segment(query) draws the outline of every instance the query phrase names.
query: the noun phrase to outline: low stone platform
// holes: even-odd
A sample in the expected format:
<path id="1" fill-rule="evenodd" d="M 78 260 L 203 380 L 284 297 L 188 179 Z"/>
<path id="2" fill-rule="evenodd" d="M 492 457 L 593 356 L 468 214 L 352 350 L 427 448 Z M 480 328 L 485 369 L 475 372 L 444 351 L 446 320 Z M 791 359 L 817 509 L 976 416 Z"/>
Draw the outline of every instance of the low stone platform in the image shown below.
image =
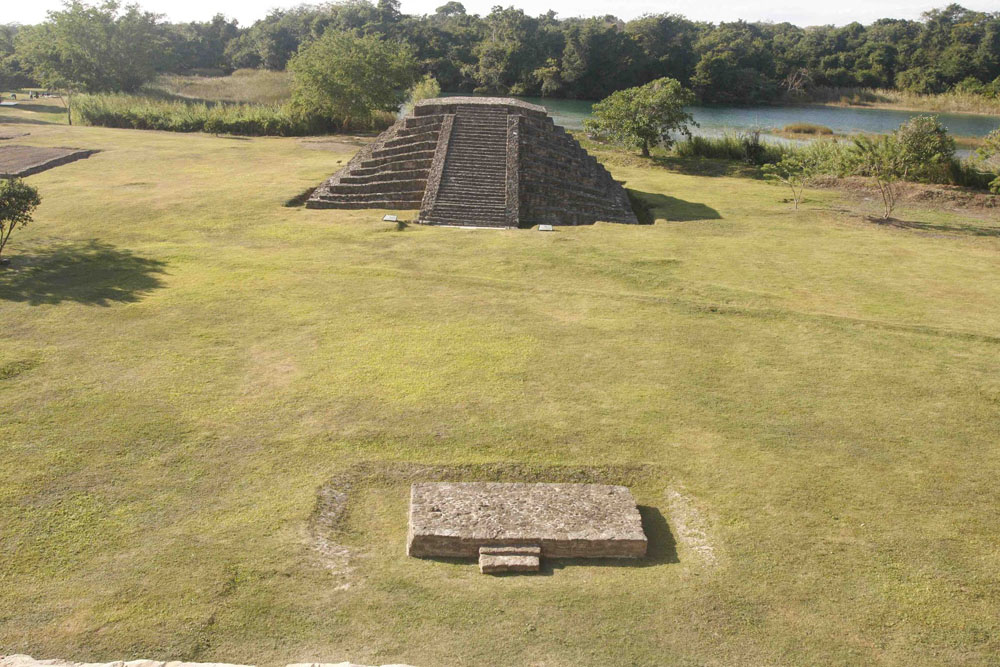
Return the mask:
<path id="1" fill-rule="evenodd" d="M 489 568 L 507 562 L 512 566 L 530 566 L 527 560 L 507 561 L 494 559 L 530 559 L 533 553 L 490 551 L 499 547 L 537 548 L 539 557 L 560 558 L 641 558 L 646 555 L 647 541 L 635 501 L 627 487 L 595 484 L 482 483 L 420 483 L 412 485 L 411 494 L 407 554 L 416 557 L 481 557 L 484 549 Z"/>
<path id="2" fill-rule="evenodd" d="M 88 157 L 98 151 L 72 148 L 58 148 L 17 145 L 5 145 L 0 147 L 0 177 L 7 178 L 29 176 L 71 162 Z"/>

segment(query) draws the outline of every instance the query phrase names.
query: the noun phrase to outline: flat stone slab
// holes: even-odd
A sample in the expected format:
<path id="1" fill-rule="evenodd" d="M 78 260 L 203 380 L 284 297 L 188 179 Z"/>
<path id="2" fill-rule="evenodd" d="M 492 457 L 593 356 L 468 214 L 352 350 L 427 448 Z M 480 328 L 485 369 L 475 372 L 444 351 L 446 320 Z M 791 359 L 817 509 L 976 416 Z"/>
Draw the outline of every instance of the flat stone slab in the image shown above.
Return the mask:
<path id="1" fill-rule="evenodd" d="M 541 547 L 523 546 L 508 546 L 506 547 L 482 547 L 479 551 L 479 566 L 481 574 L 496 574 L 508 572 L 532 572 L 540 570 Z"/>
<path id="2" fill-rule="evenodd" d="M 412 485 L 407 553 L 416 557 L 477 557 L 482 547 L 538 547 L 540 556 L 552 558 L 640 558 L 646 555 L 647 540 L 642 528 L 641 518 L 632 494 L 625 486 L 559 483 L 550 484 L 474 482 L 470 483 L 420 483 Z"/>
<path id="3" fill-rule="evenodd" d="M 0 177 L 8 178 L 13 177 L 24 177 L 71 162 L 88 157 L 98 151 L 72 148 L 61 148 L 39 147 L 19 145 L 5 145 L 0 147 Z"/>

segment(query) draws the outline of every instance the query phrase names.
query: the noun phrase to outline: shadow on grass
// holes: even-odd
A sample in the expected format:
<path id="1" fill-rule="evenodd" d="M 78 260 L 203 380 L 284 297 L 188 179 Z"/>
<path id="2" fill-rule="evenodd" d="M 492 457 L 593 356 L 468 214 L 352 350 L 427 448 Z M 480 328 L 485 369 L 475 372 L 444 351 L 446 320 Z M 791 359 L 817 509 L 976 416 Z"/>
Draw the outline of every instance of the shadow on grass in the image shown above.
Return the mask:
<path id="1" fill-rule="evenodd" d="M 27 104 L 18 102 L 18 104 L 12 107 L 13 108 L 26 111 L 49 114 L 59 114 L 66 115 L 67 111 L 65 107 L 61 106 L 41 104 Z"/>
<path id="2" fill-rule="evenodd" d="M 49 119 L 32 118 L 30 117 L 9 115 L 5 114 L 0 109 L 0 125 L 11 124 L 25 124 L 40 125 L 59 124 L 57 120 Z M 18 107 L 9 107 L 13 109 Z"/>
<path id="3" fill-rule="evenodd" d="M 711 158 L 693 158 L 668 156 L 653 156 L 650 160 L 656 165 L 674 172 L 689 175 L 715 177 L 734 176 L 738 177 L 761 178 L 761 173 L 758 167 L 733 160 L 727 160 Z"/>
<path id="4" fill-rule="evenodd" d="M 938 224 L 915 221 L 906 221 L 893 218 L 885 219 L 878 217 L 871 216 L 866 219 L 872 222 L 895 228 L 939 233 L 953 235 L 964 235 L 984 237 L 1000 237 L 1000 227 L 979 226 L 972 224 Z"/>
<path id="5" fill-rule="evenodd" d="M 658 193 L 651 193 L 630 189 L 626 191 L 633 209 L 640 223 L 645 224 L 651 224 L 658 219 L 670 221 L 685 221 L 721 219 L 721 215 L 714 209 L 702 203 L 690 202 Z"/>
<path id="6" fill-rule="evenodd" d="M 131 252 L 97 241 L 88 242 L 63 244 L 29 255 L 12 255 L 10 265 L 0 268 L 0 300 L 31 303 L 31 305 L 56 304 L 67 301 L 90 305 L 108 306 L 114 303 L 129 303 L 138 301 L 145 294 L 163 285 L 157 274 L 164 274 L 165 262 L 138 256 Z"/>

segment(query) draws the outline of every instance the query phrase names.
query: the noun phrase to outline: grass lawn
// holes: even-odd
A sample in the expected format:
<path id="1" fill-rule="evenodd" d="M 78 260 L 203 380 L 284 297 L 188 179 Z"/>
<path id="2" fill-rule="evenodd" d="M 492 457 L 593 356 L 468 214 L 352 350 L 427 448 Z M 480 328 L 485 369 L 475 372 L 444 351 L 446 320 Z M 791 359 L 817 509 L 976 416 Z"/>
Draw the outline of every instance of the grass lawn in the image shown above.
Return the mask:
<path id="1" fill-rule="evenodd" d="M 0 119 L 29 134 L 15 143 L 100 149 L 100 154 L 29 178 L 44 197 L 35 223 L 14 235 L 0 288 L 0 652 L 83 660 L 153 658 L 277 665 L 305 661 L 455 665 L 996 663 L 1000 644 L 1000 227 L 998 217 L 904 208 L 897 216 L 926 226 L 908 229 L 869 223 L 835 191 L 813 191 L 797 213 L 777 186 L 749 179 L 690 175 L 607 153 L 609 168 L 654 207 L 656 225 L 564 228 L 552 233 L 405 227 L 380 222 L 383 211 L 313 211 L 281 204 L 331 174 L 355 147 L 278 138 L 243 139 L 44 124 L 45 115 L 3 108 Z M 404 555 L 408 482 L 433 467 L 454 478 L 592 476 L 630 483 L 649 523 L 655 558 L 639 567 L 557 562 L 540 576 L 486 578 L 471 563 L 411 560 Z M 348 493 L 339 524 L 317 524 L 317 493 L 327 485 Z"/>

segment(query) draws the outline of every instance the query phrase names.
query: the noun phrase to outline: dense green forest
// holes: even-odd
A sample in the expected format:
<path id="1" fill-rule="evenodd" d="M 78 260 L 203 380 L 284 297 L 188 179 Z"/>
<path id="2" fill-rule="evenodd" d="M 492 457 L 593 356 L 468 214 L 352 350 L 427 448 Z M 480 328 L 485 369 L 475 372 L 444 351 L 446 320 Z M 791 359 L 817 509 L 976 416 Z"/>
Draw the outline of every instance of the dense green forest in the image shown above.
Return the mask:
<path id="1" fill-rule="evenodd" d="M 885 18 L 868 25 L 798 27 L 788 23 L 696 22 L 674 14 L 649 15 L 627 22 L 612 16 L 560 19 L 552 12 L 532 17 L 520 9 L 496 7 L 486 16 L 469 14 L 460 2 L 451 0 L 427 16 L 402 15 L 397 0 L 351 0 L 340 3 L 277 10 L 246 28 L 220 15 L 207 22 L 172 24 L 136 7 L 126 7 L 124 39 L 135 41 L 128 56 L 129 76 L 111 77 L 113 90 L 134 90 L 150 72 L 229 72 L 239 68 L 284 69 L 293 54 L 329 29 L 353 31 L 411 45 L 423 73 L 432 74 L 446 91 L 599 99 L 616 90 L 671 76 L 692 89 L 703 103 L 748 103 L 791 100 L 822 87 L 854 87 L 897 88 L 921 94 L 956 90 L 1000 97 L 1000 12 L 982 13 L 954 5 L 925 13 L 920 21 Z M 0 83 L 10 86 L 32 83 L 32 49 L 46 43 L 49 24 L 32 26 L 0 25 Z M 77 2 L 66 7 L 87 8 Z"/>

